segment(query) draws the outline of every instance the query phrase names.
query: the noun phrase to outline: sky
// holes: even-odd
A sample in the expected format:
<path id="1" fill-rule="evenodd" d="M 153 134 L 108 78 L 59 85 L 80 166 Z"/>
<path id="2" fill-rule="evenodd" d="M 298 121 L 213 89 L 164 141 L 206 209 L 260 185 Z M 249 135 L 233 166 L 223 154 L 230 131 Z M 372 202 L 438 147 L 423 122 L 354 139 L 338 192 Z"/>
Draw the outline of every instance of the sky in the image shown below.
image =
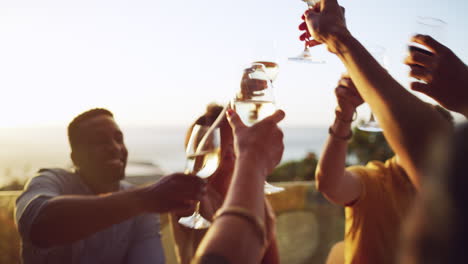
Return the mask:
<path id="1" fill-rule="evenodd" d="M 326 60 L 326 64 L 314 65 L 291 62 L 287 58 L 298 54 L 304 47 L 298 39 L 300 18 L 306 6 L 301 0 L 247 0 L 225 1 L 97 0 L 66 1 L 62 0 L 0 0 L 0 127 L 64 126 L 77 114 L 94 107 L 106 107 L 114 113 L 118 122 L 123 125 L 162 126 L 184 126 L 191 123 L 203 111 L 206 104 L 213 101 L 225 103 L 233 96 L 239 83 L 243 68 L 254 60 L 274 60 L 280 65 L 280 72 L 274 84 L 277 105 L 286 111 L 285 125 L 296 126 L 328 125 L 332 120 L 335 103 L 333 90 L 344 68 L 339 60 L 323 47 L 315 47 L 312 51 L 314 56 Z M 340 0 L 340 4 L 345 6 L 349 30 L 367 47 L 381 46 L 386 49 L 388 70 L 403 86 L 408 87 L 407 67 L 402 63 L 410 35 L 417 30 L 416 16 L 431 16 L 447 21 L 443 42 L 463 60 L 468 62 L 468 17 L 468 1 L 462 0 L 435 1 L 431 0 Z M 360 115 L 365 115 L 367 110 L 360 110 Z"/>

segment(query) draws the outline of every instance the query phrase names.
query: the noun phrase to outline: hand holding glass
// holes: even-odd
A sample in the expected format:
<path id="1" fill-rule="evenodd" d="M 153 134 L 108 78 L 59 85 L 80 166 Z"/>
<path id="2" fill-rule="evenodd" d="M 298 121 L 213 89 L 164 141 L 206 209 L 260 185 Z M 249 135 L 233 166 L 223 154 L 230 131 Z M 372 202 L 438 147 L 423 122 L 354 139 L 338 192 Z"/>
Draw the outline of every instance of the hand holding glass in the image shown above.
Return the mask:
<path id="1" fill-rule="evenodd" d="M 306 38 L 304 41 L 304 50 L 298 55 L 297 56 L 288 58 L 289 60 L 307 63 L 318 64 L 322 64 L 326 61 L 314 59 L 311 53 L 309 48 L 308 43 L 310 40 L 310 38 Z M 302 0 L 302 1 L 307 3 L 309 9 L 315 8 L 313 7 L 321 2 L 320 1 L 320 0 Z"/>
<path id="2" fill-rule="evenodd" d="M 271 67 L 270 76 L 267 71 L 268 67 L 261 63 L 256 62 L 251 64 L 251 66 L 244 71 L 244 75 L 242 79 L 240 89 L 236 94 L 235 98 L 230 103 L 231 108 L 235 110 L 246 126 L 251 126 L 259 121 L 273 114 L 276 110 L 275 102 L 273 93 L 272 82 L 272 76 L 276 77 L 277 71 L 277 64 L 273 63 L 276 67 Z M 265 193 L 268 194 L 279 192 L 284 190 L 284 188 L 271 185 L 265 182 Z"/>

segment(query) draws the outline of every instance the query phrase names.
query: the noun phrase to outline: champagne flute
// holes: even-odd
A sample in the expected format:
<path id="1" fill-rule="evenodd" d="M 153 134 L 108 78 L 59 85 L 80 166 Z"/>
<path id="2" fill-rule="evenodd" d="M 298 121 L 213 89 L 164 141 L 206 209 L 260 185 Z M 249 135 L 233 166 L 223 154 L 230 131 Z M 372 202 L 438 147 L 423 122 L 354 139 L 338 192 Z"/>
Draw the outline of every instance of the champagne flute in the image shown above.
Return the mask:
<path id="1" fill-rule="evenodd" d="M 272 79 L 276 78 L 279 69 L 277 64 L 273 62 L 253 62 L 249 68 L 245 70 L 240 89 L 233 100 L 231 100 L 230 107 L 236 111 L 239 116 L 246 125 L 251 126 L 263 119 L 273 114 L 276 110 L 272 84 Z M 280 192 L 284 190 L 284 188 L 275 186 L 265 182 L 265 186 L 264 190 L 266 194 L 270 194 Z M 269 75 L 267 68 L 270 68 Z"/>
<path id="2" fill-rule="evenodd" d="M 187 155 L 185 174 L 194 174 L 201 178 L 205 179 L 213 174 L 218 167 L 220 160 L 220 132 L 218 127 L 213 124 L 212 126 L 194 125 L 186 150 L 186 157 Z M 208 220 L 204 219 L 202 215 L 199 212 L 200 206 L 200 202 L 197 202 L 195 211 L 191 216 L 179 218 L 179 223 L 187 227 L 194 229 L 203 229 L 208 228 L 211 224 Z"/>
<path id="3" fill-rule="evenodd" d="M 298 55 L 294 57 L 289 57 L 288 60 L 306 63 L 317 64 L 323 64 L 326 62 L 323 60 L 315 59 L 312 55 L 309 48 L 307 43 L 311 40 L 308 37 L 304 42 L 304 50 Z M 320 0 L 301 0 L 307 4 L 309 9 L 313 9 L 315 5 L 320 3 Z"/>
<path id="4" fill-rule="evenodd" d="M 371 109 L 370 115 L 368 120 L 362 123 L 361 123 L 357 126 L 359 130 L 370 132 L 381 132 L 383 131 L 381 127 L 379 125 Z M 377 61 L 380 64 L 385 68 L 386 68 L 386 51 L 384 47 L 378 46 L 374 46 L 369 49 L 369 51 Z"/>

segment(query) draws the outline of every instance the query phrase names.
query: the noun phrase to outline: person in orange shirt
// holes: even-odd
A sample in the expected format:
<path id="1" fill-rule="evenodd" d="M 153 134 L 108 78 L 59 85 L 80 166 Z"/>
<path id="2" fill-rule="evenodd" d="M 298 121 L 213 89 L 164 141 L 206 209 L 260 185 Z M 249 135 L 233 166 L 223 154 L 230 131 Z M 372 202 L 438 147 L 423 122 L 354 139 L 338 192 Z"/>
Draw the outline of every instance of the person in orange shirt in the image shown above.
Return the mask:
<path id="1" fill-rule="evenodd" d="M 395 263 L 395 258 L 399 243 L 400 230 L 404 219 L 409 211 L 417 193 L 416 187 L 400 164 L 397 155 L 383 162 L 377 161 L 370 161 L 366 166 L 353 166 L 346 168 L 345 164 L 348 144 L 348 140 L 352 137 L 351 126 L 355 110 L 363 101 L 349 76 L 343 76 L 340 80 L 335 92 L 338 104 L 334 123 L 329 129 L 329 136 L 316 171 L 316 180 L 317 188 L 332 202 L 344 206 L 346 218 L 345 223 L 344 256 L 345 263 Z M 449 119 L 451 115 L 440 107 L 435 107 Z M 339 252 L 333 254 L 343 254 L 343 249 Z"/>
<path id="2" fill-rule="evenodd" d="M 345 263 L 393 263 L 393 256 L 396 251 L 400 225 L 416 193 L 415 188 L 404 171 L 398 163 L 395 156 L 384 163 L 377 161 L 371 161 L 365 166 L 355 166 L 346 168 L 345 164 L 348 145 L 348 141 L 352 136 L 351 125 L 355 109 L 364 102 L 349 77 L 344 76 L 339 80 L 339 85 L 335 90 L 338 104 L 334 123 L 329 129 L 329 136 L 316 171 L 316 183 L 318 190 L 324 194 L 329 201 L 346 207 L 345 212 L 346 217 L 344 246 L 345 250 Z"/>

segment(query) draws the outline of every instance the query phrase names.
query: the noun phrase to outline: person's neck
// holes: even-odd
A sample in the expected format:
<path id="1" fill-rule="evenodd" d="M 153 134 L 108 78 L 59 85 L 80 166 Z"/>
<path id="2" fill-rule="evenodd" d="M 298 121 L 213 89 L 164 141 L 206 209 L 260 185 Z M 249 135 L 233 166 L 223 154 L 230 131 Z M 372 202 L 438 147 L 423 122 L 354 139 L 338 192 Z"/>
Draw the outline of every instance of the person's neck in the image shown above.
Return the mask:
<path id="1" fill-rule="evenodd" d="M 114 192 L 118 191 L 120 188 L 120 183 L 119 181 L 113 182 L 105 182 L 97 180 L 95 180 L 100 178 L 100 176 L 98 175 L 94 175 L 80 171 L 77 172 L 77 173 L 87 187 L 95 194 L 100 194 Z"/>

